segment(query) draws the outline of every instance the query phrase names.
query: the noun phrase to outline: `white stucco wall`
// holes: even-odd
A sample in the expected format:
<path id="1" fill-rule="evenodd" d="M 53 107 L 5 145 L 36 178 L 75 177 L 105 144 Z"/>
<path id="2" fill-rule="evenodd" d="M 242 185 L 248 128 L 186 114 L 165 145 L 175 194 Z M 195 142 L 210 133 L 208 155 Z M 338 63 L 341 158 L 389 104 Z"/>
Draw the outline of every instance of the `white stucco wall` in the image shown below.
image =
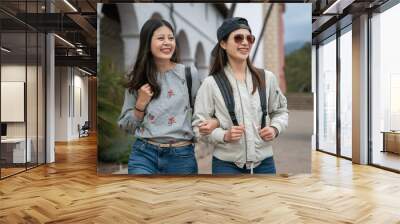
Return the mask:
<path id="1" fill-rule="evenodd" d="M 164 19 L 173 24 L 171 17 L 170 10 L 173 9 L 172 15 L 174 19 L 176 27 L 177 41 L 186 48 L 180 49 L 182 62 L 185 64 L 195 64 L 196 53 L 203 58 L 204 64 L 197 64 L 201 75 L 206 75 L 210 60 L 211 51 L 217 42 L 216 35 L 216 31 L 224 19 L 222 16 L 212 4 L 206 3 L 150 3 L 119 3 L 117 6 L 121 22 L 121 36 L 124 46 L 124 67 L 126 71 L 132 68 L 138 49 L 140 29 L 147 20 L 155 13 L 159 14 Z M 199 54 L 196 50 L 202 48 L 203 54 Z M 187 43 L 183 43 L 183 39 L 187 39 Z M 183 36 L 187 38 L 178 38 Z"/>

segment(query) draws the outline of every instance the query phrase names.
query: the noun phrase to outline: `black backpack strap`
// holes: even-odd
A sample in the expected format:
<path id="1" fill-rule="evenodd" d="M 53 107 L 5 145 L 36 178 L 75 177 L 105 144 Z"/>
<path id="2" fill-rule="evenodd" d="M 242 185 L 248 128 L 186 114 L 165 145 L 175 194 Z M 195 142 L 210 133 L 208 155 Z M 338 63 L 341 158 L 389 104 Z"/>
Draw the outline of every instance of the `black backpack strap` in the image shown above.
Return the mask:
<path id="1" fill-rule="evenodd" d="M 189 99 L 190 106 L 193 110 L 192 90 L 191 92 L 192 88 L 192 78 L 190 68 L 189 66 L 185 66 L 185 74 L 187 85 L 189 97 Z"/>
<path id="2" fill-rule="evenodd" d="M 225 74 L 216 74 L 218 75 L 213 75 L 213 77 L 217 84 L 223 97 L 225 103 L 232 121 L 234 126 L 238 126 L 239 125 L 235 114 L 235 105 L 232 88 L 228 79 Z"/>
<path id="3" fill-rule="evenodd" d="M 262 112 L 261 125 L 261 129 L 265 127 L 266 123 L 266 116 L 268 115 L 266 103 L 266 94 L 265 73 L 264 69 L 258 69 L 260 75 L 261 81 L 262 82 L 258 89 L 259 93 L 260 101 Z M 262 86 L 264 87 L 261 87 Z"/>

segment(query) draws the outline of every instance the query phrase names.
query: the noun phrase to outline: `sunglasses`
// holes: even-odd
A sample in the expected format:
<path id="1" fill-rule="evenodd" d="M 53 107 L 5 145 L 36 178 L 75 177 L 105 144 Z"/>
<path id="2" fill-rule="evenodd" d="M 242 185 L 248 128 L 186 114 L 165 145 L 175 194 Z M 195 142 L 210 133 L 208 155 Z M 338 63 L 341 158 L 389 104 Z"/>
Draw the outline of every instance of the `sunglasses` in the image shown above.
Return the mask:
<path id="1" fill-rule="evenodd" d="M 253 44 L 255 41 L 255 36 L 253 35 L 246 35 L 246 36 L 242 34 L 237 34 L 233 36 L 235 43 L 240 44 L 244 41 L 245 37 L 246 39 L 249 44 Z"/>

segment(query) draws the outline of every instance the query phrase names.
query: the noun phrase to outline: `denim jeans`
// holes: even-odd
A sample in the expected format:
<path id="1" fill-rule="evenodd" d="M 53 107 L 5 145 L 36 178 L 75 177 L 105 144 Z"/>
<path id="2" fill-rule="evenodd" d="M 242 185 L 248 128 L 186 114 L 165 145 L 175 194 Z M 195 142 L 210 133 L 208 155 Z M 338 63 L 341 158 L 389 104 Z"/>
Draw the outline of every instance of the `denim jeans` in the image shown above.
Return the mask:
<path id="1" fill-rule="evenodd" d="M 215 174 L 250 174 L 250 169 L 241 168 L 237 166 L 234 162 L 230 162 L 221 160 L 215 157 L 213 157 L 212 162 L 212 173 Z M 268 157 L 261 162 L 258 166 L 253 169 L 253 173 L 256 174 L 276 174 L 275 166 L 273 157 L 271 156 L 272 157 Z"/>
<path id="2" fill-rule="evenodd" d="M 161 148 L 157 146 L 147 143 L 139 139 L 137 139 L 132 148 L 128 164 L 128 174 L 197 174 L 198 172 L 197 162 L 195 157 L 194 148 L 193 144 L 188 146 L 180 147 Z"/>

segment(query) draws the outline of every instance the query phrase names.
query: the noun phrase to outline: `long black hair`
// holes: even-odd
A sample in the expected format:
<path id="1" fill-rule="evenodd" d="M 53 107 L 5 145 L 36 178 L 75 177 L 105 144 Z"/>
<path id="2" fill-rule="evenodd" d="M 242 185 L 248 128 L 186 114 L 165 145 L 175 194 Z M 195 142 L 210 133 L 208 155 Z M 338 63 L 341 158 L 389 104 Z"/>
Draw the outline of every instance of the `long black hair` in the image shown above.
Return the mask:
<path id="1" fill-rule="evenodd" d="M 160 19 L 149 19 L 143 26 L 140 32 L 139 50 L 137 55 L 135 64 L 132 71 L 128 75 L 128 82 L 126 86 L 131 93 L 136 90 L 139 90 L 141 86 L 147 83 L 151 86 L 153 93 L 154 93 L 153 98 L 158 98 L 160 94 L 161 90 L 161 86 L 157 83 L 157 68 L 151 50 L 151 42 L 154 31 L 160 27 L 165 26 L 169 28 L 175 37 L 175 32 L 173 28 L 170 23 L 164 20 Z M 176 63 L 179 62 L 178 50 L 176 46 L 173 54 L 171 58 L 171 61 Z"/>
<path id="2" fill-rule="evenodd" d="M 226 76 L 224 69 L 228 62 L 228 57 L 225 49 L 223 49 L 220 45 L 220 41 L 215 47 L 213 50 L 212 55 L 213 53 L 213 58 L 211 64 L 210 75 L 224 75 Z M 264 87 L 266 83 L 262 83 L 260 75 L 256 67 L 253 66 L 249 58 L 249 56 L 246 60 L 247 65 L 251 73 L 252 77 L 253 87 L 252 94 L 254 94 L 256 90 L 257 90 L 259 86 Z M 221 40 L 222 41 L 227 42 L 227 41 L 229 37 L 232 33 L 231 33 Z"/>

